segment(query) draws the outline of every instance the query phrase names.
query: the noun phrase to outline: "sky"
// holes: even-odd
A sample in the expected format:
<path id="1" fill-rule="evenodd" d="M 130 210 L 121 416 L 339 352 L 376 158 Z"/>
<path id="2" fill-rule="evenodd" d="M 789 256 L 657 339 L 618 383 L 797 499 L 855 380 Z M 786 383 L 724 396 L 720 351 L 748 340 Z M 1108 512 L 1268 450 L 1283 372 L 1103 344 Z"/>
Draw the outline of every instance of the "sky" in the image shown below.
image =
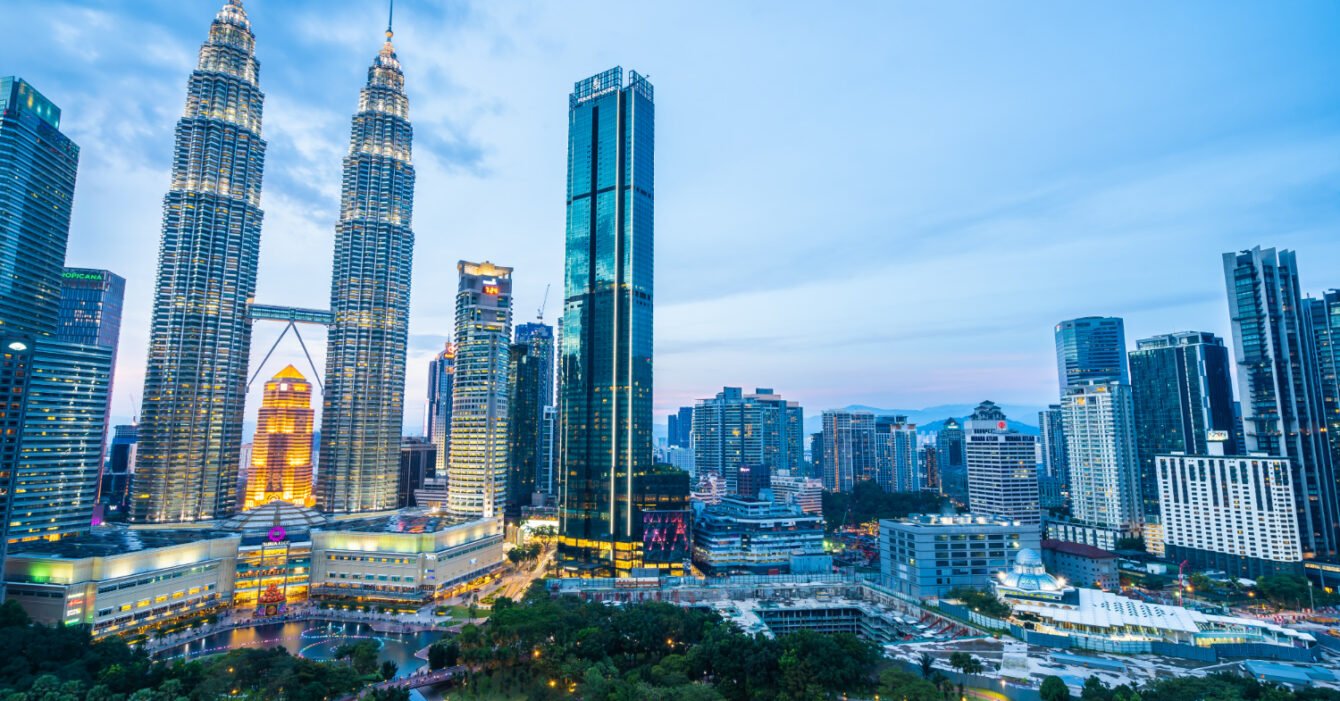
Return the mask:
<path id="1" fill-rule="evenodd" d="M 1080 315 L 1125 317 L 1128 341 L 1187 328 L 1230 335 L 1220 254 L 1257 245 L 1295 249 L 1306 292 L 1340 285 L 1340 2 L 1181 2 L 1177 3 L 643 2 L 400 0 L 395 9 L 395 45 L 406 75 L 417 169 L 416 236 L 406 397 L 406 431 L 421 427 L 428 361 L 452 331 L 457 260 L 487 260 L 514 267 L 516 323 L 534 320 L 549 285 L 546 322 L 561 312 L 567 101 L 573 82 L 616 65 L 648 75 L 656 90 L 655 406 L 658 417 L 729 386 L 771 387 L 814 412 L 853 404 L 905 408 L 981 401 L 1035 406 L 1057 401 L 1053 324 Z M 132 414 L 142 388 L 153 282 L 173 138 L 196 53 L 222 0 L 5 0 L 0 73 L 22 76 L 63 109 L 62 128 L 82 149 L 67 263 L 113 270 L 129 280 L 113 410 L 119 421 Z M 246 0 L 261 63 L 266 153 L 258 302 L 327 308 L 341 164 L 360 87 L 383 38 L 387 7 L 378 0 Z M 289 337 L 258 372 L 266 378 L 291 362 L 308 373 L 300 347 Z M 253 373 L 282 327 L 265 323 L 253 335 Z M 325 332 L 309 326 L 303 336 L 321 367 Z M 253 419 L 262 382 L 255 383 L 247 412 Z"/>

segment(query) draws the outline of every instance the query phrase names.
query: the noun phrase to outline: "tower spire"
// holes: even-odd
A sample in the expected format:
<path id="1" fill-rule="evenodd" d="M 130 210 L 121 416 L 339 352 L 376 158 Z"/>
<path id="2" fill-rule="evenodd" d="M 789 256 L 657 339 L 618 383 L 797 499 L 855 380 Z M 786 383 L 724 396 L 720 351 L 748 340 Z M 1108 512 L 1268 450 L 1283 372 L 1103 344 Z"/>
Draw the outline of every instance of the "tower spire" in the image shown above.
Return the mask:
<path id="1" fill-rule="evenodd" d="M 392 30 L 394 7 L 394 0 L 389 0 L 388 17 L 388 23 L 386 33 L 387 42 L 389 43 L 393 36 L 393 28 Z"/>

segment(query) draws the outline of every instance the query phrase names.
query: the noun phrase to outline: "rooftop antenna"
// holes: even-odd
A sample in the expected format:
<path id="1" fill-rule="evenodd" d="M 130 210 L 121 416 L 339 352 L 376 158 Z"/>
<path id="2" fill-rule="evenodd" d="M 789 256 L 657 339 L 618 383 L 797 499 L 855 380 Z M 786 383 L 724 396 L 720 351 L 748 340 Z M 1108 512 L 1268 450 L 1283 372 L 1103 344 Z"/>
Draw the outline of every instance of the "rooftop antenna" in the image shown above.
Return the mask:
<path id="1" fill-rule="evenodd" d="M 394 0 L 389 0 L 388 21 L 386 32 L 386 37 L 388 42 L 392 40 L 393 34 L 392 26 L 393 20 L 394 4 Z"/>
<path id="2" fill-rule="evenodd" d="M 549 295 L 551 284 L 547 284 L 545 292 L 540 306 L 537 312 L 537 320 L 542 322 L 544 317 L 544 312 L 547 305 L 547 299 Z"/>

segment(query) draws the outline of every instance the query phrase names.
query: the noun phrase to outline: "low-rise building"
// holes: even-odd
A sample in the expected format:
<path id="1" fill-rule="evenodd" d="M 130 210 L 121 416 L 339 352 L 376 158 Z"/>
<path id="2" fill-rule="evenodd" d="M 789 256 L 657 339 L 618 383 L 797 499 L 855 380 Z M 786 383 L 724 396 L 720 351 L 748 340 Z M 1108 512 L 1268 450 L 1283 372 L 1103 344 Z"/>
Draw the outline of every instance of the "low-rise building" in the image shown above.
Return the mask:
<path id="1" fill-rule="evenodd" d="M 1039 525 L 1012 520 L 970 515 L 925 515 L 915 514 L 905 519 L 880 521 L 879 532 L 881 573 L 885 584 L 899 593 L 919 598 L 940 598 L 956 587 L 984 588 L 990 586 L 996 574 L 1009 568 L 1020 549 L 1040 547 Z"/>
<path id="2" fill-rule="evenodd" d="M 1051 539 L 1045 539 L 1041 544 L 1043 561 L 1048 571 L 1056 573 L 1077 585 L 1088 586 L 1109 591 L 1118 589 L 1120 585 L 1118 566 L 1118 557 L 1115 553 L 1085 544 Z"/>
<path id="3" fill-rule="evenodd" d="M 790 572 L 792 557 L 823 555 L 823 522 L 820 516 L 805 513 L 797 507 L 736 497 L 723 497 L 718 505 L 704 505 L 694 522 L 693 561 L 707 573 L 737 573 L 777 574 Z"/>
<path id="4" fill-rule="evenodd" d="M 782 471 L 772 477 L 771 486 L 775 501 L 779 503 L 797 506 L 804 512 L 810 514 L 822 514 L 822 499 L 823 487 L 822 480 L 794 475 L 788 471 Z"/>

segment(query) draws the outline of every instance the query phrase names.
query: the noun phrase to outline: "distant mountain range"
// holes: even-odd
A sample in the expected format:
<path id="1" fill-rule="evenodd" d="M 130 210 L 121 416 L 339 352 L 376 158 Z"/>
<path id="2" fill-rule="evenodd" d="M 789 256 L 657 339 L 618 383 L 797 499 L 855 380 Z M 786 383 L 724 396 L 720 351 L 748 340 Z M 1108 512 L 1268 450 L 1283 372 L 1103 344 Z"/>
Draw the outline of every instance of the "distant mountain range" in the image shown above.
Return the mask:
<path id="1" fill-rule="evenodd" d="M 911 423 L 916 424 L 919 432 L 937 432 L 943 427 L 945 420 L 952 417 L 961 422 L 971 415 L 977 404 L 948 404 L 919 409 L 886 409 L 862 405 L 850 405 L 841 409 L 851 411 L 867 411 L 877 415 L 905 415 Z M 1039 406 L 1012 405 L 999 405 L 1006 415 L 1009 428 L 1030 435 L 1037 435 L 1039 431 L 1036 422 L 1038 413 L 1046 407 Z M 806 434 L 819 433 L 822 427 L 822 411 L 806 412 L 805 428 Z"/>

